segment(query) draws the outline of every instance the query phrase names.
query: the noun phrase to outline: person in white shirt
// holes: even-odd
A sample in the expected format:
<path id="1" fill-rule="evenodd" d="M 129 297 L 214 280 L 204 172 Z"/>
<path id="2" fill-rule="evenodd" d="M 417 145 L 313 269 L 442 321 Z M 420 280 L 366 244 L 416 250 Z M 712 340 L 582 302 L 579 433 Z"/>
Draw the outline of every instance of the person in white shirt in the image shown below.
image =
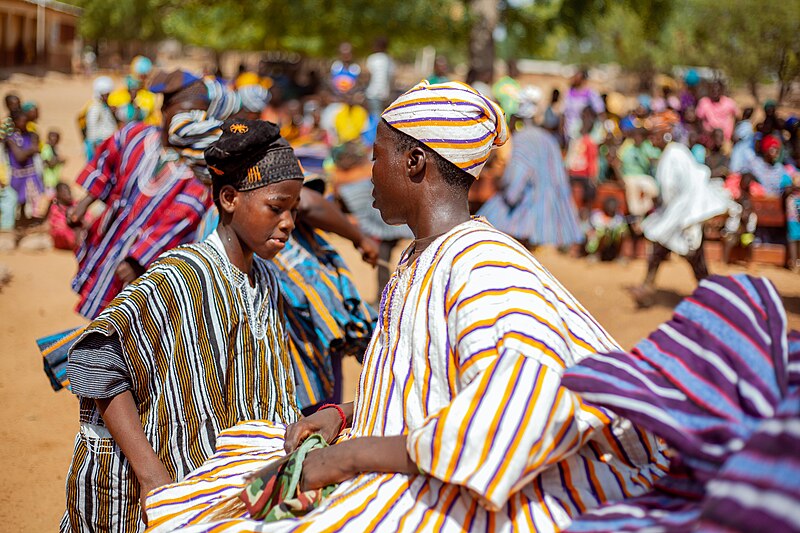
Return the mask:
<path id="1" fill-rule="evenodd" d="M 369 73 L 369 81 L 365 93 L 368 109 L 371 116 L 379 116 L 387 106 L 391 97 L 395 67 L 393 60 L 387 53 L 388 41 L 385 37 L 379 37 L 374 44 L 374 52 L 366 59 L 366 68 Z"/>
<path id="2" fill-rule="evenodd" d="M 94 98 L 87 111 L 86 116 L 86 150 L 87 160 L 91 160 L 94 155 L 95 148 L 104 141 L 115 133 L 118 125 L 115 117 L 114 110 L 108 105 L 108 97 L 114 87 L 113 81 L 108 76 L 100 76 L 93 83 Z"/>

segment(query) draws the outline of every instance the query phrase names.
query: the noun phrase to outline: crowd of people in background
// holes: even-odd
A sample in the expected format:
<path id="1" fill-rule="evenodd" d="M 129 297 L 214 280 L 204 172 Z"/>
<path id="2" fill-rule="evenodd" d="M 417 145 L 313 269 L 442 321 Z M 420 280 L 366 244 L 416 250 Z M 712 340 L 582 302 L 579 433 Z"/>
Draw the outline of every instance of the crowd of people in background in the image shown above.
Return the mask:
<path id="1" fill-rule="evenodd" d="M 789 268 L 800 269 L 796 176 L 800 147 L 797 117 L 781 118 L 774 100 L 763 104 L 763 119 L 754 125 L 752 107 L 740 110 L 719 79 L 705 80 L 689 69 L 681 83 L 627 97 L 615 92 L 601 94 L 590 86 L 588 71 L 579 68 L 565 92 L 555 89 L 546 103 L 539 88 L 522 84 L 514 62 L 509 62 L 506 75 L 492 83 L 471 72 L 466 81 L 502 106 L 517 133 L 536 127 L 536 133 L 514 136 L 517 153 L 509 145 L 493 157 L 470 196 L 475 211 L 491 199 L 481 213 L 529 246 L 552 244 L 592 259 L 611 260 L 635 255 L 644 218 L 657 208 L 662 196 L 657 174 L 663 145 L 676 142 L 688 147 L 697 163 L 708 167 L 712 180 L 721 180 L 739 207 L 731 207 L 729 220 L 720 228 L 727 260 L 733 248 L 744 248 L 746 255 L 757 242 L 778 242 L 787 244 Z M 243 113 L 277 123 L 308 171 L 325 176 L 332 192 L 346 209 L 352 189 L 368 192 L 368 155 L 381 110 L 403 89 L 395 81 L 395 64 L 388 52 L 388 40 L 377 39 L 373 52 L 361 64 L 355 60 L 351 44 L 343 43 L 327 74 L 284 61 L 265 59 L 254 65 L 241 64 L 235 77 L 226 80 L 219 71 L 205 75 L 237 93 Z M 10 93 L 5 100 L 8 113 L 1 132 L 6 155 L 0 173 L 4 185 L 0 193 L 0 221 L 5 232 L 44 220 L 51 206 L 59 203 L 55 192 L 64 160 L 58 154 L 59 131 L 39 137 L 37 105 Z M 91 161 L 97 146 L 123 126 L 134 121 L 154 125 L 162 123 L 156 95 L 147 87 L 154 68 L 150 59 L 137 55 L 119 88 L 108 75 L 95 78 L 93 96 L 77 116 L 87 161 Z M 784 236 L 758 226 L 751 198 L 778 196 L 784 203 L 788 230 Z M 383 244 L 380 261 L 387 261 L 394 241 L 409 234 L 404 230 L 388 230 L 378 221 L 368 231 Z M 450 75 L 447 57 L 438 56 L 429 81 L 447 81 Z M 598 185 L 616 185 L 626 193 L 612 202 L 597 196 Z M 359 221 L 376 214 L 356 200 Z M 545 136 L 556 140 L 561 156 L 543 147 Z M 58 239 L 57 246 L 77 246 L 78 239 Z M 60 226 L 53 235 L 81 234 Z M 364 154 L 354 171 L 353 153 Z M 623 239 L 634 243 L 623 250 Z M 363 180 L 361 188 L 349 182 Z"/>

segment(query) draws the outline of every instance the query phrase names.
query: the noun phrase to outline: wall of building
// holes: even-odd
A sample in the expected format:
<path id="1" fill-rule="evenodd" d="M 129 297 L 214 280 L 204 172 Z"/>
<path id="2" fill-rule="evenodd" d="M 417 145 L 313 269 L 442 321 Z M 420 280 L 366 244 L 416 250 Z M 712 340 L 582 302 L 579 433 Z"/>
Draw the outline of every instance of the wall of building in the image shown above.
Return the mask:
<path id="1" fill-rule="evenodd" d="M 77 16 L 49 8 L 44 8 L 44 48 L 41 52 L 37 51 L 37 5 L 20 0 L 0 0 L 0 69 L 38 67 L 68 72 L 72 70 L 72 56 L 76 53 L 77 23 Z"/>

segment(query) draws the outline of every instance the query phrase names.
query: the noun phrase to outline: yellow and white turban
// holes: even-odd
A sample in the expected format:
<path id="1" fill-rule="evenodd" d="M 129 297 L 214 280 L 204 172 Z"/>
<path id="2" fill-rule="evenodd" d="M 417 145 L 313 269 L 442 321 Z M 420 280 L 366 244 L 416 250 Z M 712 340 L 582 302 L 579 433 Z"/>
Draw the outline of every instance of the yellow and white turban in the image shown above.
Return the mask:
<path id="1" fill-rule="evenodd" d="M 468 85 L 458 82 L 453 82 L 431 85 L 426 81 L 422 82 L 401 96 L 383 112 L 382 117 L 389 125 L 421 142 L 458 167 L 472 175 L 478 177 L 493 148 L 504 144 L 509 136 L 504 115 L 499 105 L 485 97 Z"/>

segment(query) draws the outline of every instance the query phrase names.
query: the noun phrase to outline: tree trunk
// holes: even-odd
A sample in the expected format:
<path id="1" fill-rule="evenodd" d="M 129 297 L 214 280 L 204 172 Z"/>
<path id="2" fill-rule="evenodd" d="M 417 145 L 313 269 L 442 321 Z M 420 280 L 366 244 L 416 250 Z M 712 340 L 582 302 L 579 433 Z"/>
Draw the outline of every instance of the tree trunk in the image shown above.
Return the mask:
<path id="1" fill-rule="evenodd" d="M 214 57 L 215 67 L 217 72 L 221 72 L 222 70 L 223 57 L 224 53 L 223 51 L 217 50 L 216 49 L 212 52 L 214 53 Z"/>
<path id="2" fill-rule="evenodd" d="M 469 56 L 470 69 L 481 78 L 486 76 L 490 81 L 493 77 L 493 71 L 495 55 L 494 31 L 497 25 L 499 16 L 499 0 L 469 0 L 469 11 L 473 20 L 472 27 L 470 31 Z"/>
<path id="3" fill-rule="evenodd" d="M 754 98 L 755 102 L 755 107 L 760 107 L 760 102 L 758 90 L 758 81 L 755 79 L 751 79 L 748 83 L 751 94 Z"/>

